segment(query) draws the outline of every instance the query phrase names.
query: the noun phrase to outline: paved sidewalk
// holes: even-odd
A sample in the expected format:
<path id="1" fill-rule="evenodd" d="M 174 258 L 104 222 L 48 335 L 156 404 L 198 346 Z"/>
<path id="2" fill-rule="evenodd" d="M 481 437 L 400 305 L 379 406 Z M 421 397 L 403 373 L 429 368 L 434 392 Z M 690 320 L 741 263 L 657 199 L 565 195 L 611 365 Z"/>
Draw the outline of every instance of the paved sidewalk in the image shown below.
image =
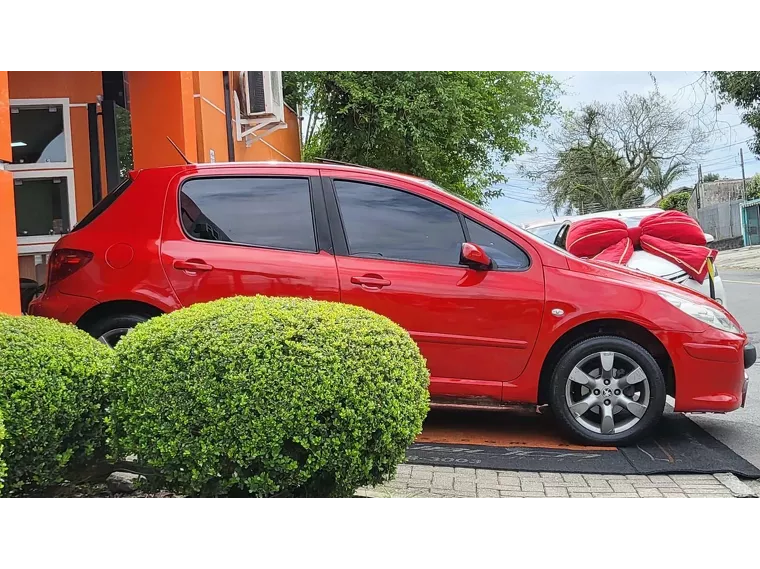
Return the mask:
<path id="1" fill-rule="evenodd" d="M 396 479 L 377 487 L 360 489 L 356 495 L 368 497 L 483 497 L 488 498 L 511 497 L 587 497 L 644 498 L 648 497 L 685 498 L 707 498 L 756 497 L 752 489 L 732 474 L 702 475 L 597 475 L 502 471 L 453 467 L 405 465 L 399 465 Z"/>
<path id="2" fill-rule="evenodd" d="M 760 270 L 760 246 L 755 245 L 734 249 L 719 252 L 716 263 L 719 270 L 749 270 L 753 271 Z"/>

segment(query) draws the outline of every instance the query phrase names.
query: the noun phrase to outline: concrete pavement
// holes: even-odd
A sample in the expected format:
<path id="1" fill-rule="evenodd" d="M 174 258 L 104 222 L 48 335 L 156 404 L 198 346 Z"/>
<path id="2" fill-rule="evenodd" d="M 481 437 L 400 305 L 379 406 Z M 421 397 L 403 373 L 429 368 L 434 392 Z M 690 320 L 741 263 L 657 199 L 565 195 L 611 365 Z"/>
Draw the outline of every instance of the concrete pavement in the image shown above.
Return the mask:
<path id="1" fill-rule="evenodd" d="M 737 249 L 733 249 L 719 252 L 716 264 L 721 272 L 723 269 L 730 270 L 736 270 L 740 271 L 745 270 L 760 270 L 760 246 L 750 246 Z"/>
<path id="2" fill-rule="evenodd" d="M 373 488 L 364 488 L 357 491 L 357 496 L 383 498 L 402 497 L 425 498 L 447 497 L 468 498 L 547 498 L 715 498 L 754 497 L 754 491 L 732 474 L 702 475 L 598 475 L 503 471 L 454 467 L 399 465 L 395 480 Z"/>

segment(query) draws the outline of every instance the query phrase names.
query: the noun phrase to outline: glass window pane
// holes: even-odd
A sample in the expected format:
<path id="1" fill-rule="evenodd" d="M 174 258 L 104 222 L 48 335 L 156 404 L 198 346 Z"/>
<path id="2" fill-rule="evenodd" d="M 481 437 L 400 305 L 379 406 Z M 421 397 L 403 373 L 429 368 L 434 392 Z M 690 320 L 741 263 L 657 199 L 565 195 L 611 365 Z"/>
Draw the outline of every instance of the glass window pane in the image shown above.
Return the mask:
<path id="1" fill-rule="evenodd" d="M 22 164 L 63 163 L 67 161 L 64 130 L 63 109 L 61 105 L 44 106 L 20 106 L 11 108 L 11 128 L 12 164 Z"/>
<path id="2" fill-rule="evenodd" d="M 465 238 L 458 216 L 455 212 L 433 202 L 406 192 L 367 184 L 343 181 L 335 181 L 335 188 L 348 243 L 350 255 L 415 261 L 445 265 L 458 265 L 460 260 L 461 246 Z"/>
<path id="3" fill-rule="evenodd" d="M 470 237 L 470 241 L 482 247 L 483 249 L 496 264 L 496 269 L 513 270 L 528 268 L 530 262 L 529 258 L 525 252 L 512 242 L 491 230 L 467 218 L 466 223 Z"/>
<path id="4" fill-rule="evenodd" d="M 14 191 L 17 236 L 34 236 L 55 235 L 67 232 L 70 228 L 67 179 L 63 178 L 14 179 Z"/>
<path id="5" fill-rule="evenodd" d="M 213 241 L 222 241 L 297 251 L 316 251 L 316 245 L 308 180 L 304 178 L 231 177 L 227 178 L 201 178 L 188 181 L 182 186 L 180 206 L 182 223 L 188 235 L 197 239 Z"/>

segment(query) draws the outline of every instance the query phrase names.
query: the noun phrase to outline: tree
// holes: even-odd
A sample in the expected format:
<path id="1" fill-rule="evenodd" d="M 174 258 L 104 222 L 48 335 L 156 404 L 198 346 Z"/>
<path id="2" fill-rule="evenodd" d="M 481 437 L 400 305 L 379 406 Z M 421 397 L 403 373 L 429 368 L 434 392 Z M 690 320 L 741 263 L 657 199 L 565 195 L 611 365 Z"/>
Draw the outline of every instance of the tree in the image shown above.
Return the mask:
<path id="1" fill-rule="evenodd" d="M 511 158 L 528 150 L 528 139 L 556 107 L 557 84 L 550 76 L 531 72 L 285 72 L 283 80 L 286 100 L 292 105 L 297 105 L 305 123 L 302 129 L 305 160 L 317 156 L 406 173 L 429 179 L 453 192 L 482 205 L 503 193 L 493 185 L 508 180 L 501 169 Z"/>
<path id="2" fill-rule="evenodd" d="M 704 175 L 702 179 L 703 183 L 718 181 L 721 177 L 716 173 L 708 173 Z"/>
<path id="3" fill-rule="evenodd" d="M 742 113 L 742 121 L 752 128 L 755 134 L 754 140 L 750 142 L 749 147 L 755 154 L 760 155 L 760 71 L 740 71 L 734 72 L 716 71 L 711 73 L 713 80 L 713 87 L 720 95 L 723 101 L 733 103 Z"/>
<path id="4" fill-rule="evenodd" d="M 116 108 L 116 121 L 117 143 L 119 162 L 120 177 L 124 178 L 130 170 L 134 169 L 133 158 L 132 133 L 131 124 L 131 116 L 129 111 L 117 105 Z"/>
<path id="5" fill-rule="evenodd" d="M 691 196 L 691 191 L 680 191 L 669 195 L 659 202 L 658 207 L 665 210 L 676 210 L 684 213 L 688 213 L 688 202 Z"/>
<path id="6" fill-rule="evenodd" d="M 746 199 L 749 200 L 760 199 L 760 174 L 755 174 L 753 177 L 746 181 Z"/>
<path id="7" fill-rule="evenodd" d="M 656 88 L 646 95 L 623 93 L 617 103 L 605 104 L 597 102 L 585 105 L 565 116 L 557 130 L 547 133 L 545 140 L 547 151 L 537 156 L 533 166 L 522 170 L 529 178 L 545 182 L 544 201 L 557 212 L 561 209 L 578 209 L 579 204 L 594 204 L 599 207 L 617 204 L 627 207 L 635 206 L 646 178 L 655 164 L 686 165 L 705 151 L 709 136 L 687 113 L 677 109 L 673 101 L 663 96 Z M 595 172 L 596 183 L 590 186 L 583 178 L 590 171 Z M 575 161 L 567 160 L 570 151 L 574 151 Z"/>
<path id="8" fill-rule="evenodd" d="M 663 198 L 671 185 L 681 176 L 687 172 L 687 165 L 678 161 L 671 162 L 663 172 L 663 170 L 660 162 L 653 160 L 648 164 L 646 174 L 642 179 L 643 186 Z"/>
<path id="9" fill-rule="evenodd" d="M 548 181 L 548 188 L 552 200 L 551 205 L 556 213 L 563 209 L 569 213 L 567 206 L 586 214 L 590 208 L 605 210 L 611 210 L 639 206 L 643 200 L 643 188 L 635 181 L 630 180 L 626 175 L 626 165 L 624 159 L 617 154 L 613 148 L 603 141 L 593 140 L 592 142 L 562 151 L 557 161 L 555 174 Z"/>

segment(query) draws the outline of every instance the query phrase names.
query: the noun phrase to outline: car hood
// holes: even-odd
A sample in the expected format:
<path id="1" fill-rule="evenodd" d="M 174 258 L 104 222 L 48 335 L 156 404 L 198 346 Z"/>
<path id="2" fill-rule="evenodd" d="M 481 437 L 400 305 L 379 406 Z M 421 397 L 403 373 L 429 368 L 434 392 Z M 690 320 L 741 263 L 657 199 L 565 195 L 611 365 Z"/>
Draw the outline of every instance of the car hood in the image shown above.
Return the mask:
<path id="1" fill-rule="evenodd" d="M 576 258 L 568 255 L 568 268 L 573 271 L 582 272 L 604 278 L 656 292 L 665 289 L 670 290 L 682 296 L 694 296 L 697 301 L 704 302 L 703 296 L 686 287 L 679 285 L 643 269 L 637 269 L 618 264 L 608 262 Z M 676 271 L 681 270 L 675 264 Z M 669 269 L 669 273 L 676 272 Z"/>
<path id="2" fill-rule="evenodd" d="M 628 268 L 642 271 L 646 273 L 664 278 L 668 278 L 680 273 L 685 272 L 679 266 L 665 259 L 644 251 L 636 250 L 627 265 Z"/>

